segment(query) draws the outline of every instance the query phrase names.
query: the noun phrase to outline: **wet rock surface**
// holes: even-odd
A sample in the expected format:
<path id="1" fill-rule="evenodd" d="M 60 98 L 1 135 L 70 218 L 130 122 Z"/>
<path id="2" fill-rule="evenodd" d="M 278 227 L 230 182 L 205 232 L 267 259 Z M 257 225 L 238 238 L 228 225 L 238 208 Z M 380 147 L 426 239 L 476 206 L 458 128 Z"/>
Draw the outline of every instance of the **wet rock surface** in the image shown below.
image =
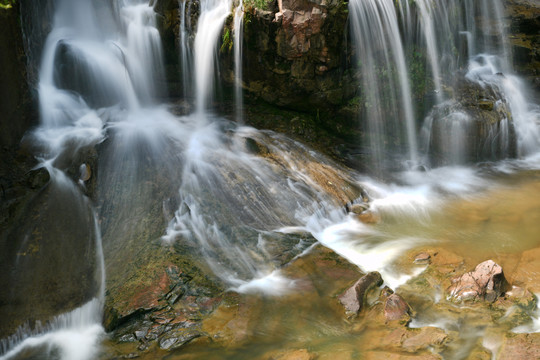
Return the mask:
<path id="1" fill-rule="evenodd" d="M 540 336 L 539 332 L 534 334 L 516 334 L 508 335 L 504 340 L 498 354 L 497 358 L 501 360 L 520 359 L 536 359 L 540 358 Z"/>

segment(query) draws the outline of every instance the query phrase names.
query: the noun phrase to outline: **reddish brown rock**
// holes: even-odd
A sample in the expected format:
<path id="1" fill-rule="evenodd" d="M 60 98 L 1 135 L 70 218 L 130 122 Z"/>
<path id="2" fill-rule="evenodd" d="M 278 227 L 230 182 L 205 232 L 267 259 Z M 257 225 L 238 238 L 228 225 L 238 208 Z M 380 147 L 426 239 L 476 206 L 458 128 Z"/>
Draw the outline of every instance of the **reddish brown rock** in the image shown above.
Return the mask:
<path id="1" fill-rule="evenodd" d="M 362 310 L 365 300 L 368 291 L 375 287 L 381 286 L 383 282 L 381 275 L 377 272 L 370 272 L 361 278 L 351 287 L 341 295 L 338 298 L 341 303 L 344 307 L 347 313 L 358 314 L 359 311 Z"/>
<path id="2" fill-rule="evenodd" d="M 420 264 L 425 264 L 430 263 L 431 256 L 426 252 L 421 252 L 415 256 L 414 262 Z"/>
<path id="3" fill-rule="evenodd" d="M 452 300 L 457 302 L 466 301 L 470 301 L 485 300 L 491 302 L 495 301 L 509 286 L 504 276 L 502 267 L 491 260 L 488 260 L 477 265 L 474 271 L 468 272 L 453 280 L 453 284 L 447 290 Z"/>
<path id="4" fill-rule="evenodd" d="M 396 294 L 392 294 L 386 299 L 384 309 L 384 313 L 386 320 L 391 321 L 399 320 L 404 319 L 408 319 L 410 312 L 410 308 L 406 301 L 400 296 Z"/>

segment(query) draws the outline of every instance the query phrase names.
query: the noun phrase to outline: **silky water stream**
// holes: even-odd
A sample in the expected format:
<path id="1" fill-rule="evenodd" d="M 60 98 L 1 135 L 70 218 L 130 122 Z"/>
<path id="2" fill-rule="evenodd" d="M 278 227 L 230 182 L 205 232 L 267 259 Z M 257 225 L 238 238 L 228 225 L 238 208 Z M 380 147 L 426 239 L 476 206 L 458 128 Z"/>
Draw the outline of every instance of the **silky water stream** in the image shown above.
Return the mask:
<path id="1" fill-rule="evenodd" d="M 463 360 L 476 351 L 497 351 L 504 332 L 540 332 L 533 312 L 524 323 L 493 321 L 483 310 L 462 312 L 445 300 L 444 287 L 429 283 L 429 270 L 411 261 L 418 252 L 438 253 L 441 267 L 457 264 L 465 272 L 488 258 L 502 265 L 510 281 L 523 282 L 534 291 L 540 291 L 534 267 L 527 268 L 520 262 L 524 252 L 539 247 L 540 191 L 539 114 L 538 106 L 527 99 L 518 78 L 508 73 L 503 80 L 497 73 L 510 71 L 494 59 L 505 54 L 487 54 L 488 46 L 468 44 L 479 52 L 470 58 L 467 79 L 499 88 L 513 115 L 520 159 L 464 166 L 456 155 L 451 166 L 428 169 L 429 161 L 421 168 L 414 117 L 403 42 L 399 40 L 399 18 L 408 19 L 386 1 L 351 2 L 354 32 L 374 21 L 375 40 L 356 37 L 365 50 L 364 66 L 380 64 L 399 72 L 391 99 L 386 99 L 395 113 L 404 108 L 404 118 L 397 132 L 402 141 L 398 150 L 415 169 L 388 173 L 377 180 L 343 168 L 305 146 L 276 133 L 241 126 L 208 112 L 215 83 L 215 51 L 223 24 L 233 5 L 225 0 L 203 0 L 195 38 L 190 44 L 184 4 L 182 8 L 181 50 L 186 73 L 183 87 L 196 90 L 195 114 L 175 117 L 164 104 L 155 103 L 159 90 L 156 79 L 162 76 L 161 49 L 152 8 L 142 1 L 120 1 L 113 6 L 106 1 L 58 1 L 53 29 L 44 47 L 39 89 L 42 124 L 33 135 L 39 146 L 40 165 L 49 171 L 53 183 L 88 208 L 95 245 L 97 286 L 88 304 L 58 316 L 44 326 L 22 326 L 15 335 L 2 341 L 2 359 L 92 359 L 106 356 L 100 344 L 107 337 L 101 324 L 105 291 L 105 268 L 114 233 L 139 231 L 136 223 L 151 202 L 163 204 L 168 223 L 159 240 L 164 247 L 181 241 L 192 245 L 231 294 L 238 294 L 238 306 L 221 306 L 202 326 L 215 340 L 198 341 L 169 354 L 156 349 L 139 354 L 141 358 L 194 359 L 238 359 L 275 358 L 288 349 L 316 354 L 318 359 L 356 359 L 399 351 L 383 340 L 390 334 L 370 323 L 371 317 L 348 321 L 335 296 L 367 271 L 380 271 L 386 285 L 403 295 L 416 311 L 409 328 L 436 327 L 451 335 L 446 346 L 414 349 L 409 353 Z M 445 50 L 433 33 L 434 10 L 422 0 L 418 14 L 431 63 L 427 65 L 438 79 L 434 88 L 439 93 L 444 73 L 433 63 Z M 98 208 L 85 195 L 85 164 L 77 164 L 77 154 L 99 144 Z M 353 196 L 360 202 L 368 200 L 376 221 L 367 225 L 345 210 L 344 203 Z M 379 101 L 382 84 L 369 77 L 370 69 L 365 69 L 365 87 L 375 89 L 368 99 Z M 368 116 L 374 119 L 372 131 L 382 136 L 383 108 L 381 103 Z M 390 49 L 380 61 L 365 43 Z M 373 143 L 376 162 L 389 150 L 384 143 Z M 66 175 L 70 166 L 82 166 L 79 180 Z M 151 184 L 161 184 L 161 198 L 152 198 Z M 236 85 L 241 84 L 241 67 L 236 72 Z M 418 137 L 431 133 L 427 124 Z M 101 232 L 111 243 L 101 245 Z M 452 24 L 460 32 L 473 30 Z M 448 99 L 436 96 L 436 106 Z"/>

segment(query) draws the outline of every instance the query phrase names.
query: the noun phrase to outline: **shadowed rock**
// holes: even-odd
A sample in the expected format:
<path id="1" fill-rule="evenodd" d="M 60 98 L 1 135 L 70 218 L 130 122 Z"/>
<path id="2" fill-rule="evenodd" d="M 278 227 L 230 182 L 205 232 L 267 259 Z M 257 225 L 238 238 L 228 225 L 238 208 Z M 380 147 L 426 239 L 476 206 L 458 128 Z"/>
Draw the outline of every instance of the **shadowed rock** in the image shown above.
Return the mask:
<path id="1" fill-rule="evenodd" d="M 341 295 L 339 296 L 339 300 L 344 307 L 347 313 L 356 314 L 361 310 L 362 310 L 366 295 L 373 287 L 377 287 L 383 284 L 383 280 L 379 272 L 370 272 L 361 278 L 350 288 Z"/>
<path id="2" fill-rule="evenodd" d="M 508 287 L 508 283 L 505 278 L 502 267 L 490 259 L 476 266 L 475 270 L 467 273 L 453 280 L 453 284 L 448 289 L 451 300 L 458 302 L 465 301 L 470 301 L 485 300 L 491 302 L 495 301 Z"/>

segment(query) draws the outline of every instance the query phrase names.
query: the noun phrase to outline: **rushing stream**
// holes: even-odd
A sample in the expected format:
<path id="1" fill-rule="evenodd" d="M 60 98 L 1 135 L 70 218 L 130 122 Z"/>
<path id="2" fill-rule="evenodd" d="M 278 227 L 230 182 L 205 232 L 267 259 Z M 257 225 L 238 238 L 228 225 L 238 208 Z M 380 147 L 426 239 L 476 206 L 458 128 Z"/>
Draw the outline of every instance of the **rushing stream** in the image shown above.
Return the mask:
<path id="1" fill-rule="evenodd" d="M 321 293 L 306 285 L 295 262 L 307 262 L 319 242 L 365 272 L 379 271 L 389 288 L 414 294 L 414 282 L 427 268 L 403 259 L 412 252 L 433 248 L 458 254 L 469 269 L 489 257 L 513 273 L 523 251 L 538 247 L 540 171 L 540 106 L 531 101 L 524 84 L 511 70 L 500 1 L 410 1 L 351 0 L 349 4 L 352 39 L 357 49 L 366 109 L 375 178 L 345 168 L 304 145 L 279 134 L 243 126 L 245 104 L 242 97 L 242 34 L 244 5 L 225 0 L 202 0 L 196 29 L 191 27 L 191 1 L 179 1 L 179 49 L 184 93 L 194 93 L 194 113 L 180 117 L 158 101 L 163 92 L 158 85 L 164 77 L 162 48 L 153 7 L 143 0 L 57 0 L 52 29 L 44 45 L 40 71 L 39 94 L 41 125 L 31 135 L 36 145 L 36 157 L 50 175 L 53 190 L 61 194 L 58 201 L 70 201 L 81 215 L 80 230 L 92 235 L 93 281 L 86 303 L 42 325 L 26 325 L 1 343 L 0 359 L 93 359 L 102 356 L 102 344 L 108 336 L 101 325 L 106 291 L 106 266 L 115 262 L 106 254 L 119 234 L 132 234 L 154 203 L 162 207 L 167 223 L 160 234 L 162 247 L 183 242 L 196 249 L 209 268 L 228 290 L 244 295 L 250 305 L 251 339 L 240 348 L 226 350 L 214 344 L 190 345 L 185 354 L 149 353 L 145 358 L 254 359 L 275 348 L 308 347 L 326 359 L 338 352 L 359 358 L 360 351 L 378 332 L 349 324 Z M 411 306 L 421 308 L 410 327 L 433 326 L 458 333 L 456 342 L 440 355 L 449 359 L 465 359 L 478 341 L 494 353 L 498 349 L 501 331 L 510 331 L 509 325 L 479 324 L 476 317 L 460 318 L 437 307 L 445 290 L 434 287 L 431 293 L 410 297 Z M 494 105 L 505 117 L 489 128 L 482 155 L 492 161 L 478 166 L 470 163 L 467 136 L 475 121 L 444 88 L 457 74 L 499 98 Z M 217 53 L 224 22 L 234 12 L 234 47 L 236 123 L 210 112 L 216 79 Z M 413 105 L 407 55 L 411 46 L 424 48 L 433 96 L 424 115 Z M 357 203 L 369 202 L 370 211 L 380 220 L 373 224 L 362 223 L 343 206 L 354 193 Z M 434 139 L 439 131 L 445 134 L 444 160 L 435 161 Z M 99 168 L 93 169 L 80 159 L 93 148 L 99 147 Z M 540 332 L 538 313 L 532 313 L 530 322 L 513 330 L 517 332 Z M 87 197 L 89 170 L 99 173 L 95 201 Z M 335 291 L 346 285 L 326 279 L 318 289 Z M 516 160 L 510 158 L 513 130 L 516 137 Z M 289 254 L 286 260 L 276 255 L 276 242 L 283 242 L 277 250 Z M 489 31 L 476 24 L 479 14 L 490 20 L 483 20 Z M 73 168 L 80 173 L 73 181 Z"/>

